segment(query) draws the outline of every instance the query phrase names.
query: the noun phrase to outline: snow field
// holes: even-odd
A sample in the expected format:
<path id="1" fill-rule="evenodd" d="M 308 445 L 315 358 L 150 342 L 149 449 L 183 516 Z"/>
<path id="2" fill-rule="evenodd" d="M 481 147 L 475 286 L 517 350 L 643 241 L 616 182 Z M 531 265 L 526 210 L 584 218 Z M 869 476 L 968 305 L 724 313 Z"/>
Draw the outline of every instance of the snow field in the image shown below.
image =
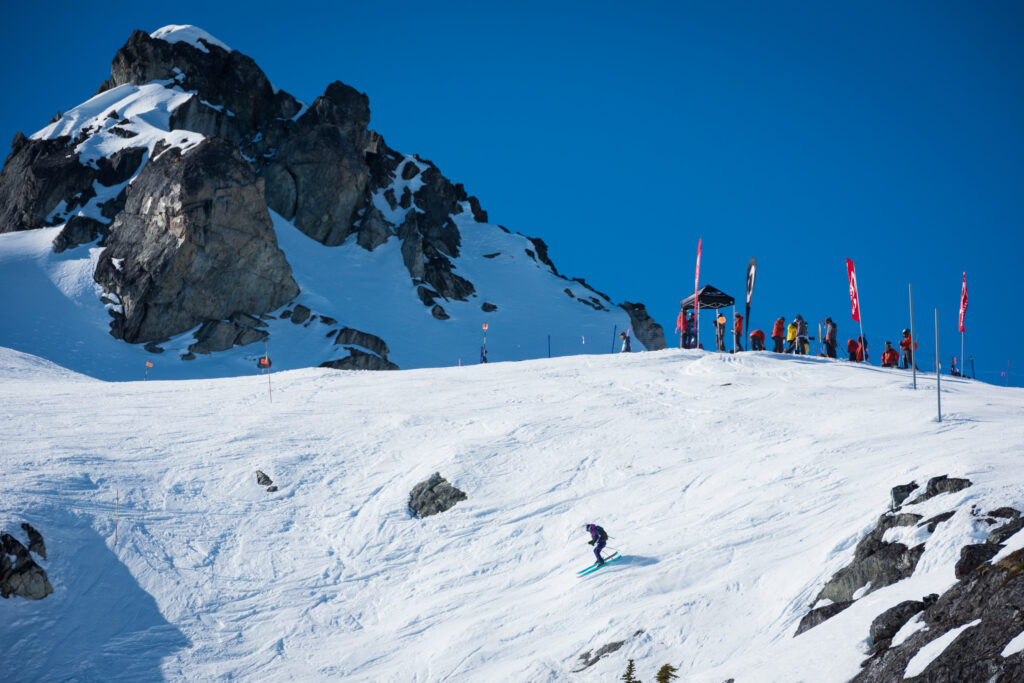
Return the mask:
<path id="1" fill-rule="evenodd" d="M 906 373 L 825 360 L 754 353 L 732 356 L 690 351 L 577 357 L 390 373 L 346 373 L 309 369 L 272 374 L 273 404 L 267 398 L 267 377 L 113 383 L 84 379 L 22 353 L 0 350 L 0 443 L 4 443 L 5 495 L 0 498 L 0 528 L 19 536 L 22 520 L 45 535 L 51 559 L 42 562 L 57 592 L 42 602 L 0 601 L 0 641 L 28 680 L 79 677 L 196 679 L 406 681 L 604 681 L 620 675 L 631 657 L 645 680 L 667 662 L 687 681 L 842 681 L 858 672 L 871 619 L 891 605 L 951 586 L 959 547 L 981 532 L 963 510 L 935 530 L 913 578 L 868 594 L 841 614 L 794 639 L 792 633 L 823 583 L 852 557 L 853 547 L 887 507 L 891 486 L 942 474 L 970 477 L 973 487 L 917 505 L 927 518 L 968 502 L 984 510 L 1020 505 L 1024 392 L 948 378 L 943 381 L 944 422 L 935 423 L 934 380 L 919 378 L 920 391 L 912 392 Z M 413 519 L 405 508 L 410 488 L 437 470 L 470 497 L 435 518 Z M 624 559 L 582 580 L 573 575 L 593 560 L 583 523 L 602 523 Z M 577 674 L 578 654 L 624 639 L 623 649 Z M 271 495 L 255 484 L 255 469 L 267 472 L 282 489 Z M 118 546 L 114 546 L 114 497 L 119 496 Z"/>

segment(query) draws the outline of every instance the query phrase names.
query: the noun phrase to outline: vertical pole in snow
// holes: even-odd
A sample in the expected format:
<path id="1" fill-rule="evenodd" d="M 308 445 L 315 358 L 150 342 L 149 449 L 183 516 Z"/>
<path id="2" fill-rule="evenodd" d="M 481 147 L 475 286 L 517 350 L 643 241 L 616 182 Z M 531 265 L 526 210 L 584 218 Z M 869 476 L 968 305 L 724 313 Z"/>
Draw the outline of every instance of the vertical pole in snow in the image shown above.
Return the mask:
<path id="1" fill-rule="evenodd" d="M 547 337 L 548 347 L 548 357 L 550 360 L 551 356 L 551 336 L 550 333 Z"/>
<path id="2" fill-rule="evenodd" d="M 613 328 L 613 339 L 611 348 L 611 352 L 614 353 L 615 349 L 615 341 L 617 333 L 617 326 L 616 324 Z"/>
<path id="3" fill-rule="evenodd" d="M 739 350 L 736 343 L 736 336 L 733 332 L 733 354 L 737 353 Z M 734 313 L 733 320 L 733 324 L 735 327 L 735 304 L 732 308 Z"/>
<path id="4" fill-rule="evenodd" d="M 1009 359 L 1007 363 L 1006 376 L 1006 381 L 1005 386 L 1008 387 L 1009 378 L 1010 374 L 1010 362 Z"/>
<path id="5" fill-rule="evenodd" d="M 936 360 L 937 397 L 938 418 L 938 422 L 941 422 L 941 384 L 940 363 Z M 938 312 L 936 307 L 935 312 L 935 321 L 936 359 L 940 358 L 939 351 L 939 339 L 938 316 Z"/>
<path id="6" fill-rule="evenodd" d="M 913 377 L 913 387 L 916 391 L 916 355 L 914 329 L 913 301 L 912 298 L 912 284 L 908 283 L 910 310 L 911 338 L 909 352 Z"/>

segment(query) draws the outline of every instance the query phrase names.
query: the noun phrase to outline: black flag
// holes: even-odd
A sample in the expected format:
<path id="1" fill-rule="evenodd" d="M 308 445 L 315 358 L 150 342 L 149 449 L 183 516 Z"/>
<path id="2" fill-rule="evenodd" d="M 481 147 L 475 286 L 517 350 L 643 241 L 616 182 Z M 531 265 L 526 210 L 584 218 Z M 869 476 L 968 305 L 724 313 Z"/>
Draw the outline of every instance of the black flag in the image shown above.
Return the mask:
<path id="1" fill-rule="evenodd" d="M 746 330 L 749 336 L 750 305 L 756 276 L 757 265 L 756 262 L 756 258 L 751 258 L 749 262 L 746 278 Z"/>

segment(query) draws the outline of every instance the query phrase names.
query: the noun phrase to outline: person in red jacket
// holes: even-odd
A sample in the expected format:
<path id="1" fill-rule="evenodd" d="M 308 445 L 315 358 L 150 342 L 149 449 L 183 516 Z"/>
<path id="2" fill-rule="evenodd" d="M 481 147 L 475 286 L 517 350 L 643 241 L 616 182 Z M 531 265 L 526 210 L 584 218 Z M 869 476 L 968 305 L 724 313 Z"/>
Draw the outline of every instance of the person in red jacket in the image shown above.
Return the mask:
<path id="1" fill-rule="evenodd" d="M 752 351 L 765 351 L 765 334 L 761 329 L 757 329 L 750 333 L 750 347 Z"/>
<path id="2" fill-rule="evenodd" d="M 903 329 L 903 337 L 899 343 L 899 345 L 902 350 L 902 369 L 910 369 L 914 364 L 914 353 L 919 345 L 911 339 L 911 334 L 909 329 Z"/>
<path id="3" fill-rule="evenodd" d="M 849 356 L 849 360 L 855 362 L 862 362 L 864 359 L 862 347 L 857 340 L 849 339 L 848 342 L 847 348 Z"/>
<path id="4" fill-rule="evenodd" d="M 783 353 L 786 334 L 784 317 L 779 317 L 774 324 L 772 332 L 772 337 L 774 344 L 773 352 L 778 353 Z"/>
<path id="5" fill-rule="evenodd" d="M 742 343 L 743 335 L 743 316 L 737 312 L 738 313 L 734 313 L 734 342 L 736 351 L 745 351 Z"/>
<path id="6" fill-rule="evenodd" d="M 881 363 L 882 367 L 890 367 L 894 368 L 897 367 L 900 359 L 900 354 L 892 347 L 891 342 L 887 341 L 885 343 L 885 349 L 882 354 L 881 359 Z"/>

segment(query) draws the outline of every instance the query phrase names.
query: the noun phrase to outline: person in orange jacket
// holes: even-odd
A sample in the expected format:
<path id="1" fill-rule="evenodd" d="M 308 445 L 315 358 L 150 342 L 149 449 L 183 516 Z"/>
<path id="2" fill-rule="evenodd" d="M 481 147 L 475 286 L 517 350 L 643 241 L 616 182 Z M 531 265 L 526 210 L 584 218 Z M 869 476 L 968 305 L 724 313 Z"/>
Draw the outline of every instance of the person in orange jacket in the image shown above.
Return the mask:
<path id="1" fill-rule="evenodd" d="M 881 363 L 882 367 L 890 367 L 894 368 L 897 367 L 900 359 L 900 354 L 892 347 L 891 342 L 887 341 L 885 343 L 885 349 L 882 354 L 881 359 Z"/>
<path id="2" fill-rule="evenodd" d="M 864 359 L 862 347 L 857 340 L 849 339 L 848 342 L 847 348 L 849 356 L 849 360 L 853 362 L 862 362 Z"/>
<path id="3" fill-rule="evenodd" d="M 911 334 L 909 329 L 903 329 L 903 337 L 899 343 L 899 345 L 902 350 L 902 363 L 901 367 L 904 369 L 911 369 L 914 365 L 914 351 L 918 348 L 918 344 L 911 339 Z"/>
<path id="4" fill-rule="evenodd" d="M 752 351 L 765 351 L 765 334 L 761 329 L 757 329 L 750 333 L 750 347 Z"/>
<path id="5" fill-rule="evenodd" d="M 745 351 L 742 343 L 743 337 L 743 316 L 738 312 L 734 314 L 734 342 L 736 351 Z"/>
<path id="6" fill-rule="evenodd" d="M 774 343 L 774 347 L 773 351 L 776 353 L 784 353 L 784 344 L 786 332 L 785 327 L 785 321 L 784 317 L 779 317 L 774 324 L 772 332 L 772 338 Z"/>

